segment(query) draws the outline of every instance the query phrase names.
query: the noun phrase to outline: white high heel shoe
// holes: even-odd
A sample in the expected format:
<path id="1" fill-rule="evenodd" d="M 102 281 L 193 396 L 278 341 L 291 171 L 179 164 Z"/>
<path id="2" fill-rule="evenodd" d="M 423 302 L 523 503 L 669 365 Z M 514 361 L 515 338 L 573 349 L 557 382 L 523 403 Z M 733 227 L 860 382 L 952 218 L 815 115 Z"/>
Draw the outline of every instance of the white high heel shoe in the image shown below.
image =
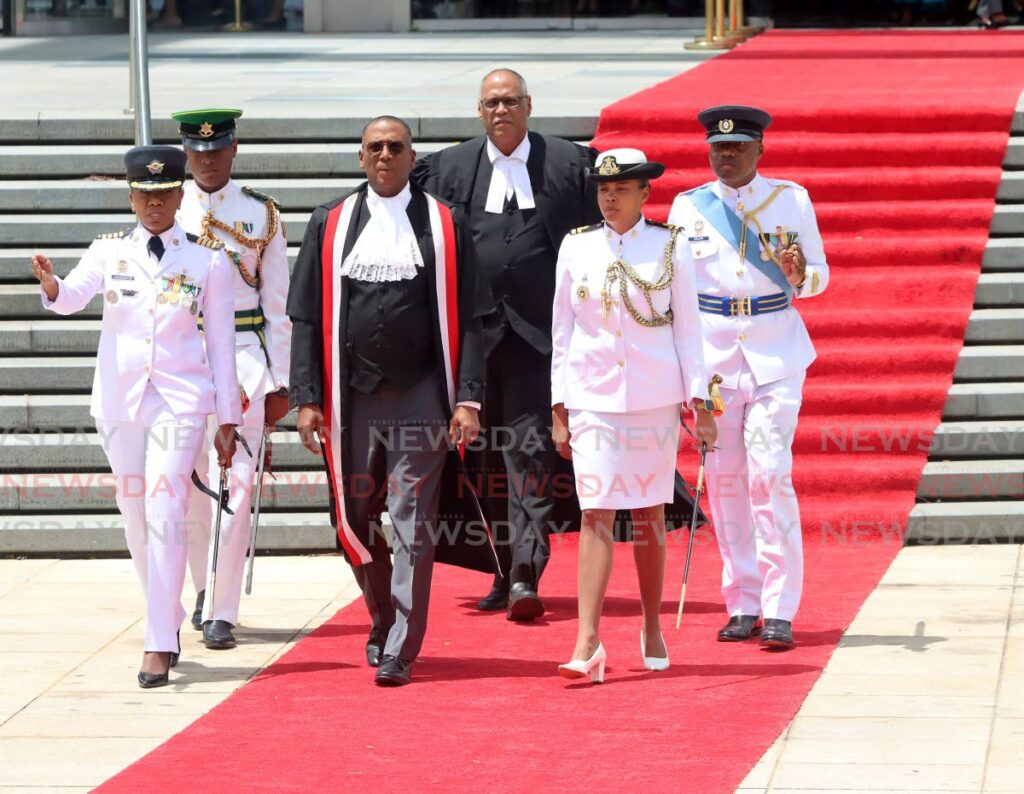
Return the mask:
<path id="1" fill-rule="evenodd" d="M 640 635 L 641 651 L 644 668 L 651 671 L 663 671 L 668 669 L 670 665 L 668 656 L 662 658 L 658 657 L 650 657 L 646 656 L 646 650 L 645 633 L 642 628 Z"/>
<path id="2" fill-rule="evenodd" d="M 579 679 L 589 676 L 592 683 L 603 683 L 607 654 L 600 642 L 593 654 L 588 660 L 573 660 L 565 664 L 559 665 L 558 670 L 561 676 L 568 679 Z"/>

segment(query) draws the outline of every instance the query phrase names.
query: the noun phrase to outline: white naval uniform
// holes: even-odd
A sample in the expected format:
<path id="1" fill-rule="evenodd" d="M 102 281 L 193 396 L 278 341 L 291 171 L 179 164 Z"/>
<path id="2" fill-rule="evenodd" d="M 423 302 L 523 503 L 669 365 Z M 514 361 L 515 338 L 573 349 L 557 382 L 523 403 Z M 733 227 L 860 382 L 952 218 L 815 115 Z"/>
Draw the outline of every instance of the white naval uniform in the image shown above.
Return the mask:
<path id="1" fill-rule="evenodd" d="M 54 302 L 41 295 L 46 308 L 64 316 L 82 310 L 98 292 L 105 296 L 91 410 L 117 484 L 116 500 L 125 522 L 127 543 L 147 599 L 146 651 L 179 651 L 176 635 L 185 614 L 180 601 L 186 562 L 187 541 L 184 524 L 191 485 L 190 475 L 202 443 L 203 426 L 209 413 L 221 424 L 241 423 L 233 346 L 227 342 L 234 326 L 230 265 L 223 252 L 190 242 L 178 224 L 160 235 L 165 251 L 159 263 L 146 247 L 152 235 L 140 225 L 126 235 L 109 235 L 95 241 L 66 279 L 56 278 L 60 289 Z M 222 340 L 204 346 L 191 305 L 193 299 L 205 316 L 211 339 Z"/>
<path id="2" fill-rule="evenodd" d="M 707 371 L 721 375 L 726 412 L 718 420 L 716 451 L 708 457 L 708 493 L 723 563 L 723 594 L 729 616 L 754 615 L 791 621 L 799 606 L 804 576 L 799 506 L 792 485 L 792 441 L 796 428 L 806 370 L 816 355 L 800 314 L 791 306 L 781 311 L 755 316 L 730 316 L 701 313 Z M 710 188 L 738 217 L 759 207 L 779 185 L 786 188 L 757 217 L 765 234 L 775 234 L 778 226 L 795 233 L 807 260 L 806 281 L 794 297 L 805 298 L 820 294 L 828 284 L 829 270 L 811 201 L 806 191 L 795 183 L 758 176 L 737 191 L 717 181 Z M 695 265 L 698 291 L 706 295 L 742 298 L 779 294 L 780 286 L 748 261 L 741 261 L 736 245 L 699 212 L 686 193 L 676 196 L 668 220 L 687 228 L 687 240 Z M 750 253 L 760 258 L 759 243 Z M 768 260 L 765 268 L 779 267 Z"/>
<path id="3" fill-rule="evenodd" d="M 631 265 L 642 280 L 657 281 L 662 271 L 670 230 L 642 219 L 622 236 L 601 223 L 565 236 L 558 255 L 552 329 L 552 405 L 563 403 L 568 411 L 577 489 L 582 509 L 610 509 L 647 507 L 672 501 L 681 406 L 695 398 L 706 398 L 708 376 L 704 364 L 692 261 L 681 232 L 672 260 L 674 275 L 670 289 L 652 293 L 655 309 L 661 314 L 672 308 L 672 324 L 649 328 L 636 322 L 619 297 L 619 282 L 612 288 L 613 300 L 605 321 L 602 293 L 608 265 L 620 258 Z M 651 317 L 643 294 L 630 282 L 627 294 L 642 316 Z"/>
<path id="4" fill-rule="evenodd" d="M 222 519 L 215 601 L 205 600 L 203 619 L 237 624 L 242 581 L 251 524 L 251 503 L 258 451 L 264 426 L 264 399 L 267 394 L 288 387 L 291 323 L 285 311 L 289 279 L 285 230 L 278 217 L 277 230 L 262 252 L 262 281 L 258 290 L 247 284 L 232 261 L 235 312 L 262 308 L 266 353 L 255 331 L 234 330 L 238 379 L 249 401 L 239 431 L 249 445 L 253 458 L 240 448 L 234 458 L 229 477 L 229 505 L 235 515 L 223 514 Z M 194 181 L 186 183 L 178 220 L 192 234 L 201 235 L 203 217 L 211 210 L 217 220 L 239 230 L 247 238 L 264 239 L 267 231 L 267 202 L 244 192 L 234 180 L 215 193 L 206 193 Z M 210 538 L 214 517 L 215 502 L 196 490 L 189 504 L 189 566 L 196 591 L 205 590 Z M 211 226 L 210 232 L 238 257 L 250 275 L 256 274 L 257 249 L 243 246 L 235 237 Z M 219 467 L 211 435 L 208 467 L 200 467 L 200 476 L 216 490 L 219 479 Z"/>

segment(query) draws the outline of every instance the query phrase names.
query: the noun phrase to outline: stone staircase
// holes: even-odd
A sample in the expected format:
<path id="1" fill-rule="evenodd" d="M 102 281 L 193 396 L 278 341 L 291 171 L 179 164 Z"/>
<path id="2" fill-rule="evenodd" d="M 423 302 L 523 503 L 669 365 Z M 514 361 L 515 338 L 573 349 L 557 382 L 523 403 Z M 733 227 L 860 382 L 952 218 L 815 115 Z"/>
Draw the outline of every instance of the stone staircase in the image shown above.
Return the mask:
<path id="1" fill-rule="evenodd" d="M 60 276 L 69 272 L 94 236 L 132 224 L 120 160 L 131 139 L 131 123 L 121 118 L 90 120 L 0 119 L 0 495 L 0 554 L 107 554 L 124 552 L 121 522 L 114 505 L 113 484 L 88 411 L 101 308 L 99 297 L 71 320 L 43 312 L 27 263 L 37 249 L 49 254 Z M 1014 133 L 973 312 L 942 425 L 938 428 L 908 530 L 908 540 L 916 543 L 1024 540 L 1024 158 L 1024 110 L 1014 117 Z M 247 119 L 235 171 L 240 180 L 279 199 L 294 256 L 311 209 L 361 180 L 356 158 L 360 121 L 324 118 L 296 126 L 287 120 Z M 292 413 L 274 437 L 277 480 L 266 484 L 259 547 L 270 550 L 334 549 L 335 540 L 326 517 L 326 486 L 319 462 L 299 445 Z M 433 118 L 413 122 L 417 151 L 428 152 L 479 133 L 476 118 Z M 533 118 L 537 130 L 580 140 L 589 139 L 597 122 L 593 117 Z M 172 123 L 160 121 L 154 126 L 157 141 L 176 142 Z"/>

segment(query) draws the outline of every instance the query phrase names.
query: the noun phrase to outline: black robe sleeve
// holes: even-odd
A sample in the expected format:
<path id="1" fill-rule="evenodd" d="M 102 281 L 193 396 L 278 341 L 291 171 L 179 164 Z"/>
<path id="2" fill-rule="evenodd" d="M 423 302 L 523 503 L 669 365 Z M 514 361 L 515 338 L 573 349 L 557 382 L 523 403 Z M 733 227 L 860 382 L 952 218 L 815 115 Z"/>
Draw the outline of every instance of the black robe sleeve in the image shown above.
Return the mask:
<path id="1" fill-rule="evenodd" d="M 416 162 L 410 176 L 410 180 L 414 183 L 418 185 L 426 192 L 436 196 L 440 195 L 438 188 L 438 174 L 437 167 L 438 153 L 432 153 L 419 158 Z"/>
<path id="2" fill-rule="evenodd" d="M 483 402 L 485 371 L 486 366 L 483 336 L 482 317 L 493 311 L 493 303 L 485 279 L 479 278 L 470 232 L 457 211 L 453 215 L 457 239 L 457 261 L 459 292 L 458 301 L 460 338 L 459 349 L 459 369 L 457 377 L 456 402 L 468 401 Z"/>
<path id="3" fill-rule="evenodd" d="M 293 408 L 308 404 L 323 405 L 322 270 L 321 254 L 328 208 L 321 206 L 314 210 L 306 229 L 290 281 L 287 311 L 292 323 L 289 405 Z"/>

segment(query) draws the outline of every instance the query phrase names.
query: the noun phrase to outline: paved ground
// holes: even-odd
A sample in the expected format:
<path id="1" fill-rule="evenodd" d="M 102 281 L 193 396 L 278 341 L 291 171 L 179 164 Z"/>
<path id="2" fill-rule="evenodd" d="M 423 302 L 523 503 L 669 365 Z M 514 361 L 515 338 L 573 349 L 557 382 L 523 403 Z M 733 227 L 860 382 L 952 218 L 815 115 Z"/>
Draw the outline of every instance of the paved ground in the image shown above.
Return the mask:
<path id="1" fill-rule="evenodd" d="M 1019 545 L 903 549 L 875 593 L 869 598 L 795 720 L 742 785 L 741 792 L 830 791 L 924 791 L 991 792 L 1024 790 L 1024 552 Z M 149 751 L 220 702 L 294 642 L 357 596 L 358 590 L 342 560 L 333 556 L 260 558 L 253 596 L 244 600 L 239 648 L 228 652 L 206 651 L 193 631 L 183 634 L 183 657 L 169 688 L 143 693 L 133 681 L 142 650 L 142 598 L 128 560 L 0 560 L 0 786 L 0 790 L 88 790 Z"/>
<path id="2" fill-rule="evenodd" d="M 596 115 L 604 105 L 701 63 L 709 55 L 683 51 L 682 42 L 693 38 L 696 31 L 592 32 L 347 35 L 158 33 L 150 37 L 151 102 L 155 118 L 186 107 L 243 107 L 249 115 L 280 117 L 368 117 L 384 113 L 413 117 L 419 115 L 474 115 L 479 80 L 489 69 L 504 65 L 519 70 L 528 80 L 536 113 L 547 115 Z M 119 115 L 126 106 L 128 95 L 127 42 L 124 37 L 95 36 L 52 39 L 0 39 L 0 58 L 4 63 L 3 102 L 0 117 L 91 117 Z"/>

